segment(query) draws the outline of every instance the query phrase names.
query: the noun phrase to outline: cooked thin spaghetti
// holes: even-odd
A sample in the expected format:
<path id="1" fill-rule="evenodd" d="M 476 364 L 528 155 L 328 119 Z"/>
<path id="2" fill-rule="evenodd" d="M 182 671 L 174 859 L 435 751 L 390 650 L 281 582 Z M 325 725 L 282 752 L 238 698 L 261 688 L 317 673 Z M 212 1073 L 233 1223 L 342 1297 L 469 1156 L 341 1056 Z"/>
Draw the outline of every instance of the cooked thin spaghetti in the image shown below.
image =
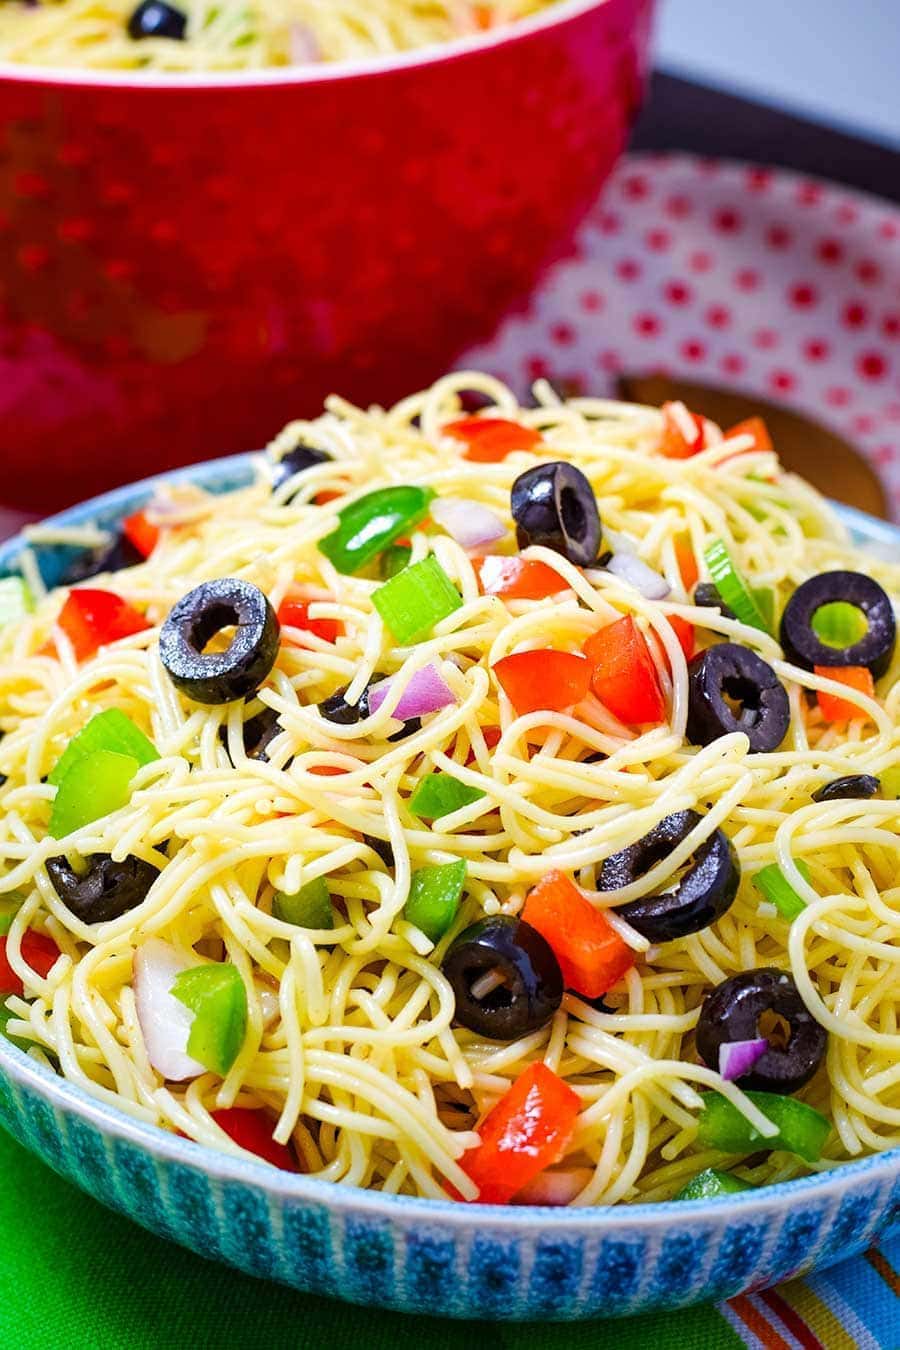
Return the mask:
<path id="1" fill-rule="evenodd" d="M 176 0 L 176 29 L 184 22 L 183 37 L 144 34 L 135 40 L 128 29 L 139 0 L 9 0 L 0 7 L 0 60 L 52 67 L 72 66 L 99 69 L 143 69 L 182 72 L 244 70 L 363 59 L 436 44 L 515 21 L 543 8 L 550 0 L 391 0 Z"/>
<path id="2" fill-rule="evenodd" d="M 114 643 L 80 665 L 57 622 L 62 595 L 52 591 L 29 617 L 0 631 L 0 808 L 0 894 L 24 897 L 7 935 L 7 956 L 26 993 L 9 999 L 11 1033 L 30 1038 L 70 1079 L 110 1105 L 221 1150 L 241 1152 L 210 1114 L 235 1104 L 265 1108 L 308 1172 L 335 1182 L 432 1197 L 476 1192 L 461 1162 L 483 1114 L 533 1060 L 543 1060 L 576 1091 L 581 1112 L 561 1167 L 578 1205 L 667 1198 L 718 1155 L 694 1147 L 700 1089 L 716 1088 L 758 1125 L 761 1116 L 740 1088 L 699 1063 L 692 1039 L 704 993 L 728 975 L 770 964 L 791 970 L 807 1007 L 829 1032 L 827 1063 L 801 1095 L 835 1125 L 818 1168 L 900 1144 L 900 901 L 897 802 L 883 799 L 810 801 L 821 782 L 848 774 L 882 774 L 900 763 L 900 687 L 896 661 L 871 698 L 787 663 L 775 638 L 687 599 L 676 542 L 687 537 L 700 564 L 710 535 L 724 539 L 748 581 L 786 596 L 808 575 L 860 566 L 897 597 L 900 566 L 859 555 L 827 502 L 741 433 L 728 439 L 707 425 L 707 448 L 684 460 L 661 456 L 658 411 L 589 398 L 560 403 L 548 386 L 536 386 L 537 406 L 525 408 L 495 379 L 470 373 L 451 376 L 388 411 L 363 411 L 333 398 L 324 417 L 288 426 L 272 447 L 278 456 L 302 439 L 332 456 L 272 492 L 263 465 L 255 485 L 219 498 L 175 494 L 162 505 L 163 534 L 148 561 L 109 577 L 108 586 L 146 614 L 154 627 Z M 441 429 L 459 413 L 461 390 L 483 393 L 495 414 L 541 432 L 540 457 L 574 462 L 590 479 L 606 528 L 639 542 L 640 557 L 669 582 L 669 597 L 654 602 L 603 568 L 581 570 L 545 547 L 524 552 L 559 573 L 558 596 L 509 602 L 481 593 L 470 555 L 448 535 L 423 524 L 411 534 L 412 561 L 434 555 L 460 592 L 463 604 L 420 643 L 398 647 L 372 603 L 375 579 L 339 574 L 318 548 L 343 502 L 387 483 L 413 483 L 487 507 L 509 525 L 511 483 L 536 457 L 519 451 L 496 463 L 471 463 Z M 548 1025 L 508 1044 L 490 1043 L 455 1024 L 453 993 L 439 966 L 451 938 L 481 915 L 519 913 L 528 891 L 552 866 L 571 876 L 633 946 L 637 961 L 600 1011 L 569 993 Z M 64 839 L 66 854 L 143 858 L 162 872 L 140 907 L 101 925 L 82 924 L 61 901 L 44 868 L 61 846 L 46 830 L 55 788 L 42 780 L 93 713 L 119 707 L 152 739 L 162 757 L 140 769 L 127 805 Z M 276 607 L 297 588 L 311 601 L 310 617 L 339 622 L 342 635 L 282 644 L 273 671 L 253 702 L 204 708 L 176 692 L 160 662 L 156 624 L 198 582 L 228 575 L 254 582 Z M 166 1085 L 150 1064 L 134 1002 L 132 957 L 150 937 L 236 965 L 250 1005 L 246 1040 L 229 1072 Z M 503 655 L 533 647 L 578 651 L 593 630 L 628 613 L 648 633 L 668 702 L 666 723 L 643 732 L 624 726 L 592 696 L 566 712 L 515 713 L 490 671 Z M 686 742 L 687 670 L 669 615 L 760 652 L 791 695 L 791 726 L 779 750 L 753 755 L 740 732 L 698 749 Z M 615 906 L 653 891 L 721 824 L 739 853 L 743 876 L 735 905 L 711 927 L 655 948 L 615 916 Z M 672 812 L 694 806 L 703 817 L 683 846 L 621 892 L 597 891 L 600 864 Z M 466 891 L 457 921 L 436 947 L 402 916 L 413 869 L 464 858 Z M 394 697 L 431 661 L 457 699 L 392 743 Z M 333 931 L 300 928 L 272 916 L 272 896 L 325 877 L 340 909 Z M 408 809 L 412 789 L 438 769 L 485 794 L 428 827 Z M 326 722 L 315 706 L 343 685 L 354 702 L 378 670 L 395 677 L 388 701 L 352 726 Z M 752 877 L 775 862 L 807 907 L 789 924 L 754 889 Z M 264 706 L 277 711 L 281 729 L 264 762 L 246 756 L 241 721 Z M 50 934 L 64 954 L 44 980 L 23 961 L 19 944 L 28 928 Z M 800 1159 L 780 1151 L 747 1160 L 746 1179 L 761 1185 L 805 1171 Z M 860 714 L 840 727 L 827 723 L 806 693 L 821 690 L 849 698 Z M 390 842 L 395 866 L 386 869 L 364 837 Z"/>

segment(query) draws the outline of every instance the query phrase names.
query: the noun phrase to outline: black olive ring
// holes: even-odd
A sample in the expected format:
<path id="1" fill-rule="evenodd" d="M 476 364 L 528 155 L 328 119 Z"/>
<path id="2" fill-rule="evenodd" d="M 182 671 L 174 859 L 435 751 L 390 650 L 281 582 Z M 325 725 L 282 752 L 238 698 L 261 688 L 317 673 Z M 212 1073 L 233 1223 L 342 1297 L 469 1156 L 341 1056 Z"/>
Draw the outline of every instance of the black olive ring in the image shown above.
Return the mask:
<path id="1" fill-rule="evenodd" d="M 544 1026 L 560 1006 L 564 987 L 560 966 L 552 949 L 543 936 L 529 924 L 512 916 L 499 915 L 480 921 L 463 931 L 449 947 L 442 963 L 442 972 L 454 991 L 457 1023 L 490 1040 L 512 1041 Z M 498 984 L 479 997 L 478 980 L 495 973 L 499 978 Z"/>
<path id="2" fill-rule="evenodd" d="M 890 664 L 896 640 L 896 622 L 890 598 L 879 584 L 865 574 L 849 571 L 833 571 L 814 576 L 800 585 L 787 602 L 780 625 L 780 640 L 786 656 L 792 663 L 808 670 L 816 666 L 866 666 L 876 678 L 884 674 Z M 844 602 L 860 610 L 867 621 L 867 631 L 857 642 L 842 648 L 826 644 L 815 633 L 812 623 L 816 611 L 829 603 Z"/>
<path id="3" fill-rule="evenodd" d="M 695 851 L 687 869 L 672 888 L 658 894 L 646 896 L 616 908 L 615 912 L 650 942 L 658 943 L 681 938 L 708 927 L 729 909 L 737 893 L 741 874 L 739 861 L 731 841 L 718 827 Z M 673 851 L 702 820 L 700 814 L 692 810 L 682 810 L 666 817 L 639 841 L 605 860 L 600 871 L 599 890 L 614 891 L 630 885 Z"/>
<path id="4" fill-rule="evenodd" d="M 816 803 L 847 799 L 868 799 L 875 796 L 880 790 L 880 779 L 870 774 L 841 776 L 829 782 L 811 794 L 811 799 Z"/>
<path id="5" fill-rule="evenodd" d="M 602 535 L 602 528 L 595 495 L 588 480 L 580 469 L 563 461 L 539 464 L 518 476 L 511 488 L 511 513 L 517 525 L 517 542 L 520 549 L 533 545 L 541 545 L 559 553 L 575 565 L 589 567 L 595 563 Z"/>
<path id="6" fill-rule="evenodd" d="M 827 1044 L 827 1032 L 813 1017 L 804 1003 L 791 975 L 770 966 L 737 974 L 725 980 L 708 994 L 702 1006 L 696 1032 L 696 1046 L 701 1057 L 710 1068 L 719 1070 L 719 1050 L 723 1044 L 766 1037 L 770 1046 L 756 1062 L 749 1073 L 736 1080 L 742 1088 L 789 1094 L 797 1091 L 811 1079 L 823 1059 Z M 774 1024 L 768 1029 L 763 1019 L 768 1014 Z M 776 1018 L 788 1031 L 780 1034 Z"/>
<path id="7" fill-rule="evenodd" d="M 750 649 L 734 643 L 719 643 L 696 655 L 688 664 L 688 699 L 687 738 L 694 745 L 707 745 L 725 735 L 741 731 L 748 737 L 751 752 L 758 753 L 774 751 L 782 742 L 790 724 L 790 705 L 788 695 L 771 666 Z M 738 712 L 731 703 L 739 704 Z"/>
<path id="8" fill-rule="evenodd" d="M 270 672 L 277 656 L 280 638 L 280 626 L 268 599 L 258 587 L 244 580 L 225 578 L 203 583 L 187 594 L 173 607 L 161 629 L 159 647 L 162 663 L 174 685 L 194 701 L 206 704 L 225 704 L 255 693 Z M 206 653 L 204 649 L 215 634 L 232 625 L 237 628 L 225 652 Z"/>
<path id="9" fill-rule="evenodd" d="M 47 873 L 60 899 L 75 917 L 87 924 L 103 923 L 119 917 L 143 903 L 151 887 L 160 874 L 158 869 L 144 860 L 132 855 L 115 862 L 109 854 L 96 854 L 85 859 L 89 869 L 82 875 L 78 875 L 65 856 L 50 857 L 46 863 Z"/>

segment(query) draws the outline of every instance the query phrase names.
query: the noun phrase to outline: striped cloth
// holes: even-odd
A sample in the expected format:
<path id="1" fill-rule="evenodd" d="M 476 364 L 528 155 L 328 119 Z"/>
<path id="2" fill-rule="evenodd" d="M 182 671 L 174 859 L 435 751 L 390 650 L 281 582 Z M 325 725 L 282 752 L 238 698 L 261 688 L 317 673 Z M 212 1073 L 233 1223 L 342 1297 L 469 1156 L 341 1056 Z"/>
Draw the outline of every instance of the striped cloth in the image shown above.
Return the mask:
<path id="1" fill-rule="evenodd" d="M 0 1346 L 24 1350 L 220 1350 L 405 1350 L 473 1350 L 473 1326 L 356 1308 L 262 1283 L 196 1257 L 150 1235 L 62 1181 L 0 1130 Z M 839 1350 L 900 1350 L 900 1233 L 867 1254 L 807 1279 L 793 1281 L 777 1289 L 739 1297 L 720 1307 L 691 1308 L 610 1323 L 480 1326 L 490 1350 L 597 1350 L 614 1343 L 616 1350 Z"/>

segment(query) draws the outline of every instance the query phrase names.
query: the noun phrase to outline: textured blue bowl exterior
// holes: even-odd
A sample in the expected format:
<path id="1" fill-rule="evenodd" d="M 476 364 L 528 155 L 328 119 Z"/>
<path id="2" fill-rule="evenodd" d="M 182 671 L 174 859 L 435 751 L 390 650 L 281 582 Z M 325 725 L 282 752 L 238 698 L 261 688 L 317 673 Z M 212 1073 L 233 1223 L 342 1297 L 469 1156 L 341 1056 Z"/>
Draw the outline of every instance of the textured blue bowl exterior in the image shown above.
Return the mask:
<path id="1" fill-rule="evenodd" d="M 848 1257 L 900 1221 L 900 1150 L 852 1163 L 829 1173 L 722 1199 L 593 1210 L 491 1208 L 377 1195 L 279 1172 L 272 1168 L 214 1153 L 102 1105 L 0 1039 L 0 1123 L 51 1167 L 101 1201 L 162 1236 L 259 1277 L 359 1303 L 460 1318 L 561 1319 L 614 1316 L 726 1298 Z M 58 523 L 115 522 L 150 494 L 150 482 L 107 495 L 54 519 Z M 236 486 L 250 479 L 252 457 L 242 456 L 168 475 L 223 488 Z M 860 540 L 897 548 L 900 531 L 848 512 L 848 522 Z M 56 581 L 65 558 L 48 549 L 41 563 L 48 580 Z M 0 573 L 14 568 L 21 540 L 0 547 Z"/>

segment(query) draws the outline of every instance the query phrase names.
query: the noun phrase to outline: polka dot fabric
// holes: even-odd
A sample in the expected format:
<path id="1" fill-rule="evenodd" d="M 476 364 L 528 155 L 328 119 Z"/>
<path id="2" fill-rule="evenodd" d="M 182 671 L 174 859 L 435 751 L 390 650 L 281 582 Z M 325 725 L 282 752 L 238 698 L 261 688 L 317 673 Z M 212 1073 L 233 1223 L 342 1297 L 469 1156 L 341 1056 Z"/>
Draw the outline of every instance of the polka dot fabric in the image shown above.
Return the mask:
<path id="1" fill-rule="evenodd" d="M 550 273 L 524 310 L 508 320 L 491 343 L 469 352 L 463 364 L 493 370 L 521 392 L 534 377 L 550 376 L 568 392 L 608 393 L 619 371 L 666 374 L 732 387 L 791 405 L 832 427 L 858 447 L 886 486 L 895 519 L 900 519 L 900 210 L 887 202 L 790 172 L 679 155 L 645 155 L 625 158 L 579 232 L 573 255 Z"/>

